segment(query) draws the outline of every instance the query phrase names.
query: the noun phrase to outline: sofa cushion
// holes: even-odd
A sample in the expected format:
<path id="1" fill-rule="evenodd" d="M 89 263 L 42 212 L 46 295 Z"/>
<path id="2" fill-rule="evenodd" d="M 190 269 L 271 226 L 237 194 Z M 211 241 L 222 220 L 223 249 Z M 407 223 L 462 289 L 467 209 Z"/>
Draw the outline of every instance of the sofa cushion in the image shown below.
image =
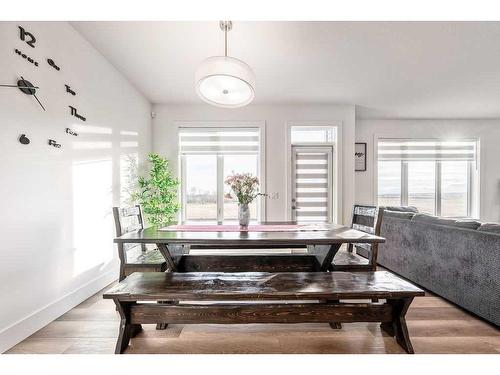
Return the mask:
<path id="1" fill-rule="evenodd" d="M 419 213 L 414 215 L 414 216 L 411 221 L 420 222 L 441 225 L 449 226 L 453 226 L 456 222 L 456 220 L 454 219 L 441 218 L 439 217 L 423 213 Z"/>
<path id="2" fill-rule="evenodd" d="M 500 234 L 500 224 L 496 223 L 484 223 L 476 230 L 480 231 L 489 232 L 493 233 Z"/>
<path id="3" fill-rule="evenodd" d="M 412 206 L 387 206 L 383 209 L 390 211 L 403 212 L 407 212 L 418 213 L 418 209 L 416 207 Z"/>
<path id="4" fill-rule="evenodd" d="M 385 210 L 384 213 L 384 217 L 391 217 L 395 218 L 411 220 L 414 217 L 415 213 L 411 212 L 405 212 L 395 211 Z"/>
<path id="5" fill-rule="evenodd" d="M 476 230 L 481 226 L 481 222 L 474 220 L 457 220 L 454 225 L 455 226 L 461 228 Z"/>

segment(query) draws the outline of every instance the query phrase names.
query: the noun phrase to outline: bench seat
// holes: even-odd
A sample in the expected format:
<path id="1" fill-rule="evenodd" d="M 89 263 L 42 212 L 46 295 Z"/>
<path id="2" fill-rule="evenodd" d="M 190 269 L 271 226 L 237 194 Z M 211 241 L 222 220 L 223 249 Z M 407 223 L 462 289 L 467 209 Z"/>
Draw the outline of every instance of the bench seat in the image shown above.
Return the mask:
<path id="1" fill-rule="evenodd" d="M 210 323 L 226 324 L 271 323 L 304 323 L 381 322 L 382 329 L 397 339 L 398 343 L 409 353 L 413 352 L 404 317 L 413 298 L 425 294 L 422 290 L 393 274 L 385 271 L 371 272 L 293 272 L 271 273 L 254 272 L 244 273 L 134 273 L 106 292 L 103 297 L 107 299 L 113 299 L 121 316 L 120 330 L 115 353 L 123 353 L 127 347 L 130 339 L 141 329 L 141 324 L 179 323 L 183 324 Z M 385 303 L 377 304 L 351 300 L 385 299 Z M 349 299 L 349 303 L 340 302 Z"/>

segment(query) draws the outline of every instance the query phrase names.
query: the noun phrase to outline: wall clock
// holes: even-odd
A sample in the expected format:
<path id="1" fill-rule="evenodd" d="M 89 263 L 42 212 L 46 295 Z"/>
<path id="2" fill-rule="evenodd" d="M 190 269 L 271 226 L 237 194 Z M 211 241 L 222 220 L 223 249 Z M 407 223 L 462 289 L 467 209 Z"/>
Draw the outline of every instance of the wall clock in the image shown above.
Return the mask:
<path id="1" fill-rule="evenodd" d="M 34 86 L 30 81 L 26 80 L 21 75 L 21 79 L 17 81 L 17 85 L 7 84 L 1 84 L 0 87 L 13 88 L 17 88 L 22 92 L 27 95 L 29 95 L 33 96 L 44 111 L 46 110 L 36 95 L 36 90 L 40 89 L 39 88 L 38 86 Z"/>

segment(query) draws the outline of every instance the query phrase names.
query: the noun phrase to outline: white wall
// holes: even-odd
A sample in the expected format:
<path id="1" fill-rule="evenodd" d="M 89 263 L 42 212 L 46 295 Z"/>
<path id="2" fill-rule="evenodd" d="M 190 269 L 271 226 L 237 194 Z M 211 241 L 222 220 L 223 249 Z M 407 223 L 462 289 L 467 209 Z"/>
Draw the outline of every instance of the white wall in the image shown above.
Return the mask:
<path id="1" fill-rule="evenodd" d="M 150 104 L 85 40 L 66 22 L 25 22 L 19 23 L 37 37 L 36 48 L 32 48 L 19 39 L 18 23 L 3 21 L 0 25 L 0 73 L 2 84 L 15 83 L 20 75 L 40 86 L 38 96 L 48 110 L 44 113 L 33 98 L 22 93 L 17 89 L 0 88 L 0 142 L 1 156 L 0 169 L 2 206 L 0 220 L 1 245 L 0 252 L 0 353 L 43 326 L 117 278 L 117 258 L 114 246 L 111 207 L 119 202 L 120 180 L 120 154 L 139 152 L 141 159 L 151 148 L 151 133 Z M 13 52 L 16 47 L 39 61 L 39 68 L 29 63 Z M 69 115 L 69 104 L 77 108 L 88 120 L 84 123 Z M 65 134 L 65 128 L 83 125 L 78 138 Z M 27 147 L 16 140 L 24 132 L 32 141 Z M 50 137 L 62 144 L 61 150 L 49 147 L 47 143 Z M 58 72 L 47 64 L 46 58 L 51 58 L 62 68 Z M 64 84 L 69 84 L 78 93 L 75 97 L 65 92 Z M 136 146 L 121 149 L 120 141 L 137 142 Z M 120 135 L 120 131 L 136 131 L 138 135 Z"/>
<path id="2" fill-rule="evenodd" d="M 266 121 L 266 193 L 279 193 L 279 199 L 267 199 L 267 220 L 272 221 L 287 220 L 287 200 L 286 196 L 287 184 L 287 123 L 292 122 L 325 121 L 342 122 L 342 175 L 339 179 L 342 184 L 343 222 L 350 222 L 351 209 L 354 199 L 354 140 L 355 110 L 353 105 L 250 105 L 246 107 L 237 109 L 222 109 L 203 104 L 199 105 L 154 105 L 153 110 L 157 114 L 153 122 L 153 149 L 169 159 L 174 170 L 178 171 L 177 160 L 177 129 L 175 123 L 179 121 Z"/>
<path id="3" fill-rule="evenodd" d="M 356 142 L 366 142 L 368 147 L 367 151 L 368 157 L 368 170 L 364 172 L 356 172 L 356 203 L 374 204 L 375 187 L 374 182 L 374 151 L 373 147 L 374 137 L 413 138 L 478 138 L 480 142 L 480 220 L 500 222 L 500 177 L 499 156 L 498 152 L 500 148 L 500 120 L 361 120 L 357 119 L 356 124 Z"/>

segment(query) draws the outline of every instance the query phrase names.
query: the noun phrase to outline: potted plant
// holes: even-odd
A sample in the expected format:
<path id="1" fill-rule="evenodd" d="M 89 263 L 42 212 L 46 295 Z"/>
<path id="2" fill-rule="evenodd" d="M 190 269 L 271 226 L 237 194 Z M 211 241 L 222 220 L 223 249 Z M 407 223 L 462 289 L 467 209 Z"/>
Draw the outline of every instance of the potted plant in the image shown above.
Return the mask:
<path id="1" fill-rule="evenodd" d="M 238 174 L 234 174 L 229 176 L 225 179 L 225 182 L 231 189 L 234 193 L 238 201 L 238 213 L 239 223 L 242 228 L 247 228 L 249 224 L 250 218 L 249 204 L 259 195 L 265 196 L 266 194 L 258 192 L 259 182 L 259 178 L 248 173 Z M 229 193 L 228 198 L 233 198 Z"/>
<path id="2" fill-rule="evenodd" d="M 141 205 L 144 212 L 149 223 L 155 227 L 163 226 L 175 220 L 180 207 L 177 201 L 177 188 L 179 184 L 178 180 L 173 177 L 168 165 L 168 160 L 156 153 L 150 153 L 147 158 L 151 164 L 151 169 L 146 177 L 142 176 L 138 178 L 138 191 L 133 194 L 133 198 Z"/>

